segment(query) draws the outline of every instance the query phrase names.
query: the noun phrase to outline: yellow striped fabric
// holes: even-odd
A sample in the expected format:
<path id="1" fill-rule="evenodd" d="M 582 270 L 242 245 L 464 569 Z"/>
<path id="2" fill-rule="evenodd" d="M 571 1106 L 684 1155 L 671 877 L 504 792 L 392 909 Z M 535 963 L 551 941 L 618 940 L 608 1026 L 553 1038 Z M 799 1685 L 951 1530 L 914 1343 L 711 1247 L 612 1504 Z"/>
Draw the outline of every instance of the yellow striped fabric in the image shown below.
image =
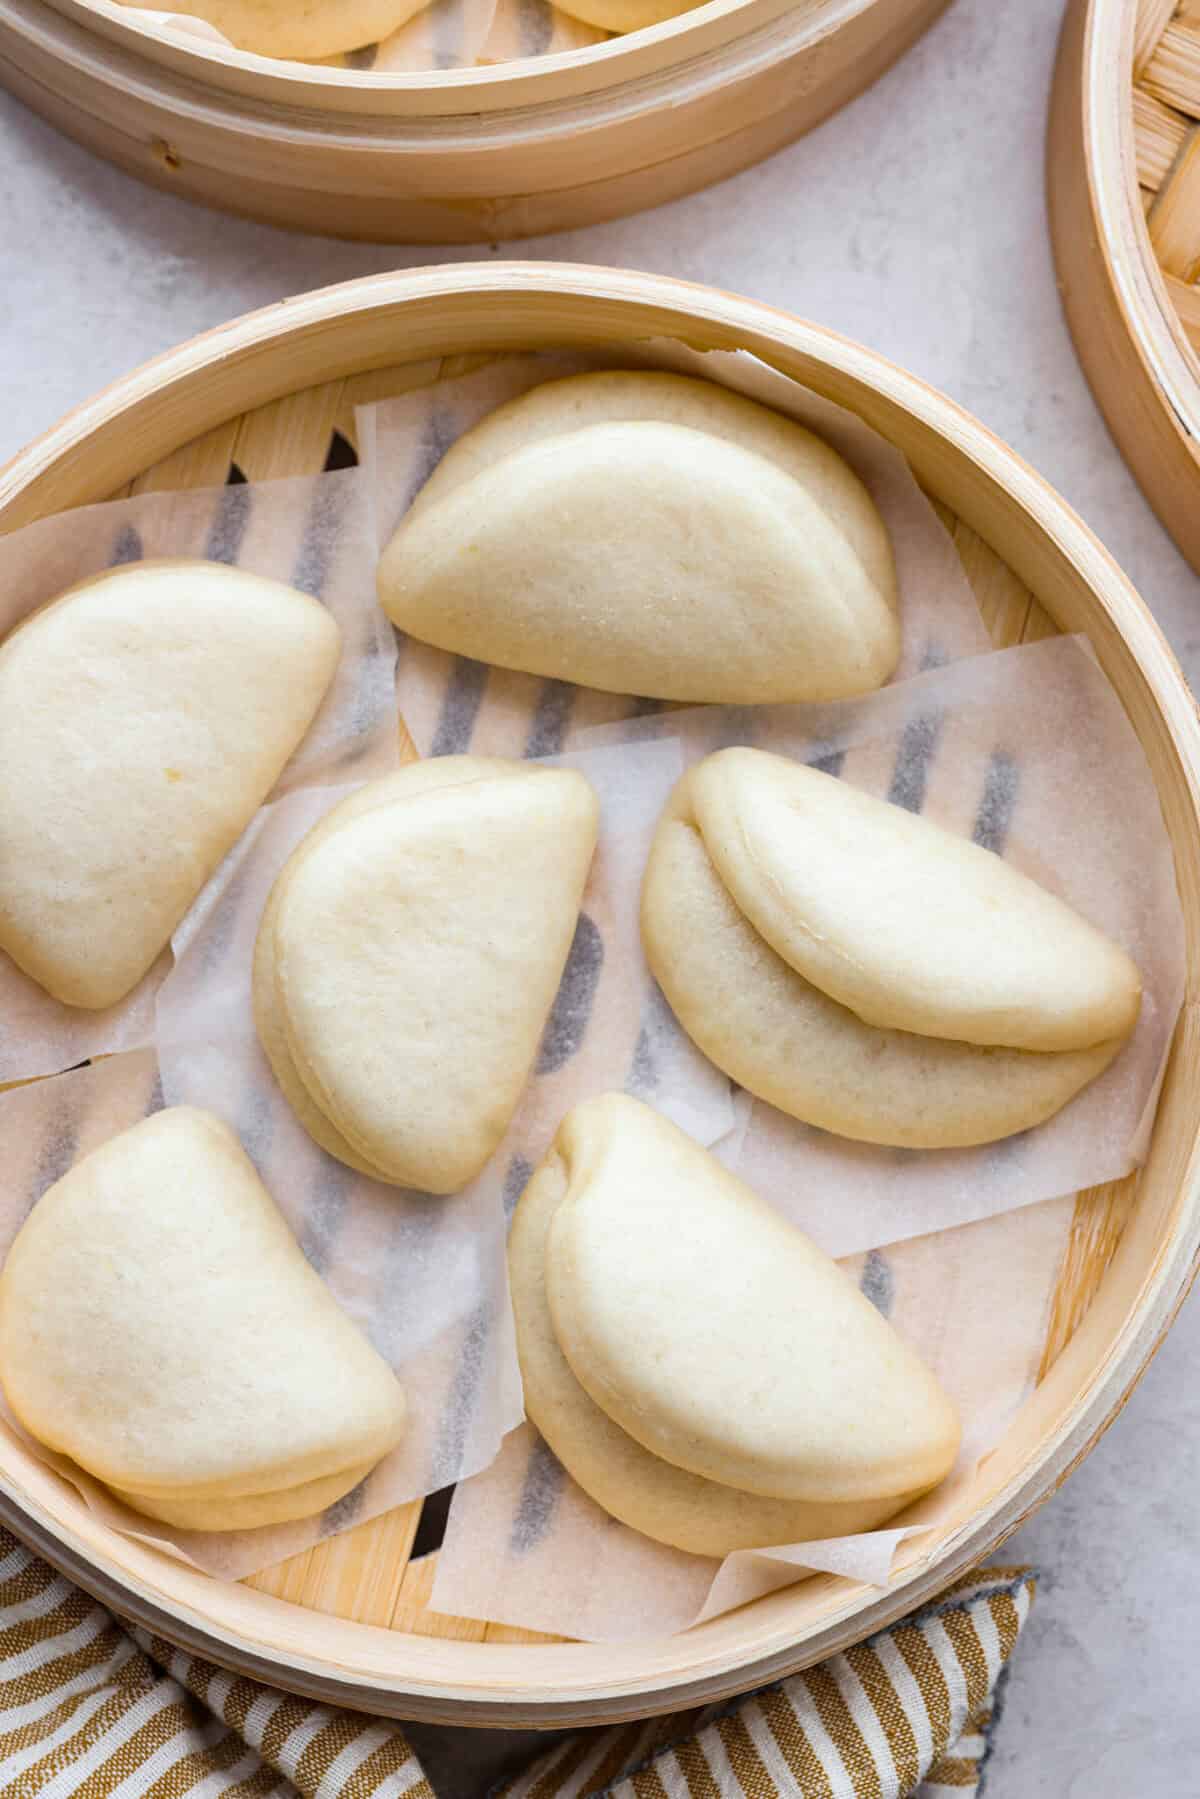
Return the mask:
<path id="1" fill-rule="evenodd" d="M 402 1727 L 306 1701 L 228 1673 L 122 1624 L 0 1528 L 0 1799 L 435 1799 Z M 716 1711 L 676 1714 L 653 1722 L 568 1737 L 500 1790 L 509 1799 L 575 1799 L 601 1794 L 623 1799 L 904 1799 L 948 1799 L 976 1788 L 993 1720 L 995 1690 L 1031 1603 L 1034 1583 L 1027 1571 L 991 1569 L 960 1583 L 932 1608 L 823 1665 Z"/>
<path id="2" fill-rule="evenodd" d="M 948 1799 L 977 1791 L 995 1721 L 997 1689 L 1034 1597 L 1035 1579 L 1027 1569 L 989 1568 L 958 1581 L 934 1605 L 816 1667 L 715 1710 L 689 1713 L 569 1739 L 503 1785 L 498 1799 L 714 1799 Z"/>

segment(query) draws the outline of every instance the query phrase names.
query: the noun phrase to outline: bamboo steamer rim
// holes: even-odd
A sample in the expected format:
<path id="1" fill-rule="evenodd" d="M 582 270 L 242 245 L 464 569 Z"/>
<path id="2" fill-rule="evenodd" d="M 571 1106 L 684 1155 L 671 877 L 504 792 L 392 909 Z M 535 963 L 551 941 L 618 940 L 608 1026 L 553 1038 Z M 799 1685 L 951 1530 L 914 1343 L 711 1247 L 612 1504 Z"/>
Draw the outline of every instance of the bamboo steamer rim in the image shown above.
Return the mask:
<path id="1" fill-rule="evenodd" d="M 1139 195 L 1133 109 L 1138 0 L 1070 0 L 1064 22 L 1052 98 L 1047 170 L 1052 234 L 1067 314 L 1080 357 L 1119 445 L 1163 520 L 1193 564 L 1200 569 L 1200 363 L 1169 294 L 1151 242 Z M 1102 325 L 1091 315 L 1093 305 L 1101 312 Z"/>
<path id="2" fill-rule="evenodd" d="M 1200 727 L 1182 676 L 1158 627 L 1105 550 L 1053 490 L 976 420 L 924 383 L 848 340 L 759 303 L 659 276 L 567 265 L 499 263 L 422 269 L 365 278 L 277 304 L 181 345 L 88 400 L 0 470 L 0 531 L 66 507 L 100 499 L 190 438 L 247 410 L 313 384 L 395 364 L 464 352 L 674 336 L 702 350 L 742 348 L 852 409 L 902 444 L 919 479 L 993 544 L 1035 593 L 1053 586 L 1055 617 L 1067 630 L 1084 626 L 1148 751 L 1176 853 L 1188 941 L 1188 996 L 1147 1173 L 1137 1207 L 1096 1301 L 1022 1416 L 1022 1446 L 1001 1443 L 977 1481 L 984 1493 L 974 1513 L 930 1545 L 917 1538 L 885 1593 L 841 1583 L 786 1589 L 671 1640 L 629 1644 L 518 1645 L 442 1642 L 309 1613 L 244 1587 L 224 1588 L 94 1524 L 39 1463 L 14 1472 L 12 1453 L 0 1448 L 0 1515 L 49 1559 L 118 1611 L 196 1653 L 311 1695 L 386 1713 L 479 1725 L 610 1721 L 733 1693 L 846 1647 L 925 1600 L 988 1553 L 1057 1487 L 1111 1421 L 1148 1363 L 1190 1284 L 1200 1243 L 1200 1110 L 1188 1090 L 1200 1021 L 1193 997 L 1200 964 Z M 797 1616 L 816 1590 L 822 1595 L 819 1624 L 798 1636 Z"/>
<path id="3" fill-rule="evenodd" d="M 732 53 L 742 41 L 764 34 L 774 55 L 790 54 L 819 42 L 888 0 L 708 0 L 677 16 L 588 47 L 490 65 L 426 71 L 390 71 L 342 69 L 271 58 L 188 34 L 166 32 L 136 9 L 114 0 L 47 0 L 52 10 L 78 27 L 194 83 L 198 89 L 245 95 L 273 108 L 331 111 L 465 114 L 515 109 L 580 98 L 642 80 L 660 78 L 712 53 Z M 36 22 L 28 0 L 5 0 L 10 10 Z M 170 0 L 162 0 L 161 10 L 170 11 Z"/>
<path id="4" fill-rule="evenodd" d="M 380 242 L 488 242 L 579 227 L 634 212 L 724 179 L 798 138 L 884 73 L 945 7 L 947 0 L 715 0 L 668 24 L 669 40 L 637 31 L 591 52 L 513 62 L 479 70 L 390 76 L 264 62 L 240 67 L 218 48 L 155 36 L 140 15 L 112 0 L 0 0 L 0 83 L 84 146 L 161 189 L 278 226 Z"/>
<path id="5" fill-rule="evenodd" d="M 262 97 L 246 82 L 219 83 L 208 89 L 190 76 L 130 56 L 118 37 L 116 59 L 94 35 L 76 30 L 64 37 L 45 25 L 46 0 L 0 0 L 4 21 L 58 58 L 68 57 L 83 75 L 108 85 L 116 74 L 131 105 L 169 100 L 173 114 L 204 126 L 219 124 L 287 155 L 295 146 L 317 143 L 325 153 L 484 153 L 494 148 L 561 146 L 564 129 L 579 132 L 615 127 L 660 115 L 668 83 L 672 105 L 701 99 L 754 76 L 805 47 L 786 17 L 769 20 L 725 45 L 645 73 L 621 67 L 618 80 L 582 79 L 572 60 L 588 52 L 569 52 L 562 70 L 544 68 L 564 60 L 551 56 L 484 68 L 404 75 L 364 92 L 341 76 L 360 72 L 320 69 L 322 110 L 315 109 L 304 76 L 291 84 L 298 90 L 252 114 L 245 102 Z M 485 78 L 469 94 L 444 78 L 460 75 Z M 91 10 L 96 0 L 48 0 L 56 14 L 64 4 Z M 271 72 L 290 66 L 254 58 Z M 905 0 L 906 9 L 921 11 L 921 0 Z M 754 0 L 730 0 L 735 8 L 749 7 Z"/>

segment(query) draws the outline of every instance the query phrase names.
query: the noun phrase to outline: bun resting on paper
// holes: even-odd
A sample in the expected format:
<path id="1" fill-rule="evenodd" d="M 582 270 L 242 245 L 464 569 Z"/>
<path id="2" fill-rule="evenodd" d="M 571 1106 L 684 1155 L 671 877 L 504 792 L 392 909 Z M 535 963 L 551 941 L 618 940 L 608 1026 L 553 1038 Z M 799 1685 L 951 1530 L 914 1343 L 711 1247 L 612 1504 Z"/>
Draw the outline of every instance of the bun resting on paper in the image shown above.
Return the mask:
<path id="1" fill-rule="evenodd" d="M 47 1447 L 69 1458 L 144 1515 L 184 1529 L 218 1531 L 284 1522 L 320 1511 L 354 1487 L 403 1436 L 405 1397 L 393 1374 L 313 1271 L 233 1133 L 212 1114 L 181 1106 L 156 1113 L 92 1152 L 42 1195 L 16 1237 L 0 1275 L 0 1382 L 18 1422 Z"/>
<path id="2" fill-rule="evenodd" d="M 1130 958 L 1067 905 L 994 854 L 924 819 L 813 768 L 740 746 L 711 755 L 683 776 L 660 820 L 649 857 L 642 894 L 642 933 L 649 964 L 683 1027 L 711 1060 L 754 1094 L 793 1116 L 849 1138 L 909 1148 L 966 1147 L 1026 1129 L 1053 1115 L 1108 1066 L 1127 1040 L 1140 1012 L 1140 978 Z"/>
<path id="3" fill-rule="evenodd" d="M 510 1276 L 527 1413 L 577 1483 L 608 1511 L 636 1530 L 690 1552 L 719 1556 L 733 1551 L 873 1529 L 943 1478 L 956 1456 L 960 1426 L 953 1406 L 928 1370 L 833 1261 L 677 1127 L 632 1097 L 608 1093 L 570 1111 L 518 1203 L 510 1241 Z"/>
<path id="4" fill-rule="evenodd" d="M 540 386 L 485 418 L 450 449 L 384 549 L 377 576 L 381 604 L 398 627 L 439 648 L 511 668 L 607 690 L 685 701 L 761 702 L 842 698 L 876 689 L 894 673 L 900 648 L 895 569 L 886 529 L 860 480 L 832 448 L 789 418 L 712 383 L 652 370 L 580 375 Z"/>
<path id="5" fill-rule="evenodd" d="M 554 0 L 561 10 L 589 25 L 614 33 L 624 33 L 658 24 L 694 8 L 704 0 L 571 0 L 565 4 L 560 0 Z"/>
<path id="6" fill-rule="evenodd" d="M 597 833 L 598 802 L 587 780 L 574 771 L 462 755 L 413 764 L 361 788 L 329 813 L 298 845 L 274 885 L 257 936 L 253 983 L 257 1031 L 280 1086 L 309 1134 L 328 1152 L 375 1179 L 443 1194 L 457 1191 L 479 1172 L 504 1135 L 529 1076 L 572 942 Z"/>
<path id="7" fill-rule="evenodd" d="M 374 44 L 392 34 L 427 5 L 429 0 L 299 0 L 217 0 L 136 0 L 123 0 L 124 5 L 191 16 L 207 21 L 237 48 L 272 58 L 315 60 Z"/>
<path id="8" fill-rule="evenodd" d="M 126 996 L 156 960 L 194 898 L 268 795 L 315 716 L 338 663 L 341 633 L 320 602 L 283 584 L 212 562 L 154 561 L 117 567 L 80 584 L 29 617 L 0 646 L 0 949 L 55 998 L 73 1006 L 103 1010 Z"/>

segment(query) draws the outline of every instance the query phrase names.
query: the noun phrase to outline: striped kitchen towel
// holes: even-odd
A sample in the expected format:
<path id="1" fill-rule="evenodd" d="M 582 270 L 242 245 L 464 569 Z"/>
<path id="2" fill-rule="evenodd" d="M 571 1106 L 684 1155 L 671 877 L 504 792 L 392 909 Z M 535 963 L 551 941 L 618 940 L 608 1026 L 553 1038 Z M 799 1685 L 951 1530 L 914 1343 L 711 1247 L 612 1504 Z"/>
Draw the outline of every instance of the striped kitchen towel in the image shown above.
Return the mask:
<path id="1" fill-rule="evenodd" d="M 121 1623 L 0 1528 L 0 1799 L 356 1799 L 436 1799 L 402 1727 L 302 1700 L 220 1670 Z M 506 1799 L 778 1799 L 943 1799 L 978 1791 L 995 1714 L 996 1690 L 1032 1601 L 1035 1581 L 1027 1569 L 989 1568 L 958 1582 L 933 1606 L 818 1667 L 721 1707 L 567 1737 L 495 1791 Z"/>

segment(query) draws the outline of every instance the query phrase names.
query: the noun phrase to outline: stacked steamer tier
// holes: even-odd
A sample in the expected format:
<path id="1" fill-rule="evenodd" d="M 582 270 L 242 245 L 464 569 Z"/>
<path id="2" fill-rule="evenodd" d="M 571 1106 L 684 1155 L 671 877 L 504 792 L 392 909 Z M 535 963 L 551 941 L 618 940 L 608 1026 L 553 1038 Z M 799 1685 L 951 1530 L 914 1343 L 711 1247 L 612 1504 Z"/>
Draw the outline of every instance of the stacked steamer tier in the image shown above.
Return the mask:
<path id="1" fill-rule="evenodd" d="M 1065 22 L 1053 94 L 1048 159 L 1051 221 L 1064 304 L 1081 361 L 1117 443 L 1161 519 L 1193 565 L 1200 570 L 1200 7 L 1195 0 L 1072 0 Z"/>
<path id="2" fill-rule="evenodd" d="M 108 1529 L 20 1440 L 0 1430 L 0 1516 L 91 1591 L 161 1635 L 233 1669 L 379 1714 L 504 1726 L 612 1721 L 742 1691 L 847 1646 L 930 1597 L 985 1556 L 1056 1487 L 1099 1436 L 1146 1365 L 1188 1287 L 1200 1239 L 1200 1127 L 1188 1072 L 1197 1057 L 1195 1005 L 1185 1005 L 1147 1160 L 1137 1176 L 1077 1196 L 1070 1247 L 1050 1312 L 1039 1388 L 938 1528 L 903 1545 L 887 1591 L 819 1575 L 665 1641 L 570 1643 L 431 1611 L 435 1503 L 418 1540 L 422 1502 L 400 1508 L 241 1584 L 221 1584 Z M 381 276 L 300 298 L 187 344 L 107 390 L 26 451 L 0 476 L 0 530 L 133 490 L 213 486 L 237 472 L 249 481 L 310 473 L 348 459 L 356 405 L 413 386 L 417 362 L 489 348 L 630 346 L 664 334 L 701 348 L 744 349 L 865 419 L 904 452 L 950 528 L 995 644 L 1016 644 L 1064 630 L 1086 632 L 1144 747 L 1172 838 L 1186 923 L 1190 989 L 1200 972 L 1200 728 L 1180 673 L 1152 619 L 1116 567 L 1053 491 L 967 414 L 877 355 L 769 308 L 664 278 L 563 265 L 485 264 Z"/>
<path id="3" fill-rule="evenodd" d="M 164 31 L 148 13 L 112 0 L 0 0 L 0 82 L 66 133 L 128 171 L 194 200 L 300 230 L 389 242 L 487 242 L 585 225 L 651 206 L 723 179 L 794 140 L 875 80 L 941 11 L 947 0 L 710 0 L 663 22 L 579 48 L 470 67 L 396 71 L 287 62 L 245 52 L 193 32 Z"/>

